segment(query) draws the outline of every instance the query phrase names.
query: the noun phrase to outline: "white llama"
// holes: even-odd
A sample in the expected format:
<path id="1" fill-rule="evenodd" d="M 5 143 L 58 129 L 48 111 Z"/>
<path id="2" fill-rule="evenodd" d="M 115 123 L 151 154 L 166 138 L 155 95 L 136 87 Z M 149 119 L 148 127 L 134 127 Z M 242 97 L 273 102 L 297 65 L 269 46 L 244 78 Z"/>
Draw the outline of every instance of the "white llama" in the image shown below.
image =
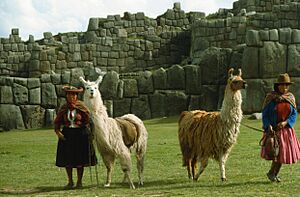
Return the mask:
<path id="1" fill-rule="evenodd" d="M 213 158 L 219 162 L 221 177 L 222 182 L 226 180 L 225 171 L 225 164 L 232 147 L 236 142 L 242 117 L 242 111 L 241 107 L 242 101 L 241 91 L 240 90 L 245 88 L 246 82 L 241 77 L 242 74 L 240 68 L 238 75 L 233 75 L 233 69 L 230 69 L 228 73 L 228 80 L 226 85 L 224 98 L 220 112 L 209 112 L 198 110 L 182 113 L 179 122 L 178 136 L 183 157 L 183 166 L 187 166 L 188 177 L 197 180 L 208 164 L 208 159 Z M 196 174 L 197 164 L 200 160 L 200 168 Z"/>
<path id="2" fill-rule="evenodd" d="M 81 82 L 85 85 L 84 102 L 90 111 L 93 124 L 93 128 L 92 129 L 94 133 L 96 145 L 102 157 L 107 170 L 107 177 L 105 187 L 109 187 L 111 183 L 111 179 L 113 167 L 116 158 L 119 158 L 122 169 L 124 173 L 124 178 L 123 182 L 127 180 L 130 186 L 130 188 L 135 189 L 135 187 L 130 176 L 131 170 L 131 158 L 130 149 L 135 149 L 137 161 L 138 176 L 140 185 L 143 185 L 143 181 L 144 160 L 147 144 L 148 133 L 143 123 L 139 118 L 132 114 L 125 115 L 116 119 L 110 118 L 107 113 L 106 108 L 103 103 L 100 92 L 98 88 L 105 73 L 103 71 L 95 82 L 85 81 L 83 77 L 80 77 Z M 131 144 L 125 144 L 122 136 L 122 132 L 126 135 L 124 132 L 124 128 L 133 132 L 134 136 Z M 121 124 L 125 122 L 125 125 Z"/>

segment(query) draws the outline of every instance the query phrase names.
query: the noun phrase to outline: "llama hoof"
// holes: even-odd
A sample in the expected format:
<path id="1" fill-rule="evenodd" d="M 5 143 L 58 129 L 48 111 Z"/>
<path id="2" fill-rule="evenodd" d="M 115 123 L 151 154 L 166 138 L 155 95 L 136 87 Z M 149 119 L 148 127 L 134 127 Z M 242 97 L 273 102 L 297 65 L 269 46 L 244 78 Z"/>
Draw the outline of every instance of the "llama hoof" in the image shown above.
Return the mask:
<path id="1" fill-rule="evenodd" d="M 226 182 L 227 180 L 227 178 L 225 177 L 223 177 L 221 178 L 222 182 Z"/>
<path id="2" fill-rule="evenodd" d="M 104 187 L 110 187 L 110 186 L 109 182 L 108 184 L 105 184 Z"/>
<path id="3" fill-rule="evenodd" d="M 134 185 L 130 185 L 130 189 L 135 189 L 135 186 Z"/>
<path id="4" fill-rule="evenodd" d="M 193 180 L 195 182 L 199 181 L 198 180 L 198 177 L 194 177 Z"/>
<path id="5" fill-rule="evenodd" d="M 145 184 L 143 182 L 139 182 L 139 186 L 143 186 Z"/>

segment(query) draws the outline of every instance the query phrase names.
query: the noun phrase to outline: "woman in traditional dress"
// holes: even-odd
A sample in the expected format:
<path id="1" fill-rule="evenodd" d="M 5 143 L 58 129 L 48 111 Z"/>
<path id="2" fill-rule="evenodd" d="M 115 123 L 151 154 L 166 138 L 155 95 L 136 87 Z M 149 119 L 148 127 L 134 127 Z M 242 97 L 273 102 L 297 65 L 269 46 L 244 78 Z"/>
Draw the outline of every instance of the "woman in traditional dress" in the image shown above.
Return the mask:
<path id="1" fill-rule="evenodd" d="M 96 163 L 96 159 L 94 149 L 92 145 L 91 138 L 91 133 L 89 129 L 89 120 L 90 122 L 89 112 L 85 105 L 80 101 L 78 99 L 78 93 L 83 91 L 83 89 L 78 89 L 72 86 L 66 86 L 62 89 L 66 92 L 66 103 L 60 109 L 54 122 L 55 128 L 55 132 L 59 139 L 57 147 L 56 166 L 61 167 L 65 167 L 68 178 L 68 184 L 64 187 L 67 189 L 71 189 L 74 185 L 72 173 L 72 169 L 75 168 L 77 169 L 77 179 L 76 188 L 82 188 L 82 179 L 84 171 L 84 166 L 94 166 Z"/>
<path id="2" fill-rule="evenodd" d="M 277 80 L 274 84 L 274 90 L 266 96 L 263 106 L 262 117 L 264 133 L 264 140 L 270 131 L 271 133 L 270 128 L 274 130 L 277 138 L 279 142 L 279 150 L 278 155 L 273 158 L 271 158 L 269 153 L 265 146 L 262 146 L 261 157 L 267 160 L 272 160 L 271 167 L 267 174 L 268 179 L 273 182 L 280 182 L 281 180 L 278 175 L 282 164 L 291 164 L 296 163 L 300 156 L 300 146 L 293 125 L 295 124 L 297 116 L 297 111 L 295 99 L 294 95 L 288 90 L 290 84 L 292 83 L 289 76 L 286 72 L 285 74 L 280 74 Z"/>

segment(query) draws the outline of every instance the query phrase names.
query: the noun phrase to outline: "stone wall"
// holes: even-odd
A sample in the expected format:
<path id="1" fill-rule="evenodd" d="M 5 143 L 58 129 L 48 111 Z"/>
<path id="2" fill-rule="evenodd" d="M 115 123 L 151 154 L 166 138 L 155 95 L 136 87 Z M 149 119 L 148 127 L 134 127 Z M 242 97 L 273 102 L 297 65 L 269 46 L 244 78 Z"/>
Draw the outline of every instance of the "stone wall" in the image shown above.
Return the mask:
<path id="1" fill-rule="evenodd" d="M 27 42 L 21 40 L 18 29 L 13 29 L 9 38 L 0 38 L 0 75 L 23 77 L 39 77 L 43 74 L 52 72 L 59 73 L 75 68 L 80 68 L 93 66 L 109 71 L 113 70 L 119 73 L 129 72 L 162 67 L 169 67 L 174 64 L 178 64 L 184 59 L 189 56 L 190 46 L 190 24 L 197 18 L 205 16 L 200 12 L 195 12 L 185 13 L 180 7 L 180 3 L 175 3 L 173 9 L 169 9 L 163 14 L 155 19 L 145 16 L 143 12 L 139 12 L 135 14 L 125 12 L 123 18 L 119 15 L 111 15 L 106 18 L 91 18 L 86 32 L 62 33 L 53 36 L 51 32 L 45 32 L 42 40 L 35 41 L 32 35 Z"/>
<path id="2" fill-rule="evenodd" d="M 229 67 L 238 67 L 242 68 L 244 78 L 248 83 L 248 88 L 244 91 L 243 112 L 248 113 L 257 112 L 261 111 L 262 102 L 267 92 L 273 90 L 273 83 L 276 79 L 279 73 L 287 72 L 291 76 L 293 81 L 298 82 L 300 76 L 299 69 L 300 61 L 299 48 L 300 28 L 299 19 L 300 3 L 297 1 L 271 1 L 267 0 L 263 1 L 241 0 L 234 3 L 234 8 L 226 10 L 221 9 L 215 15 L 201 19 L 197 19 L 191 27 L 191 60 L 192 64 L 199 65 L 201 73 L 204 73 L 202 77 L 202 84 L 221 86 L 224 84 L 224 78 L 226 71 Z M 291 86 L 291 91 L 295 94 L 296 98 L 300 97 L 299 86 L 297 82 Z M 300 104 L 298 100 L 296 104 Z"/>
<path id="3" fill-rule="evenodd" d="M 176 64 L 166 69 L 162 68 L 150 71 L 141 71 L 133 73 L 119 74 L 114 71 L 110 71 L 105 75 L 100 87 L 101 93 L 110 116 L 120 116 L 127 113 L 133 113 L 143 119 L 149 119 L 155 117 L 178 115 L 182 111 L 189 109 L 196 109 L 200 108 L 211 110 L 217 107 L 218 103 L 213 102 L 204 98 L 203 94 L 215 95 L 219 90 L 214 88 L 201 87 L 201 77 L 198 66 L 194 65 L 189 65 L 181 66 Z M 42 74 L 40 78 L 1 77 L 0 84 L 1 92 L 0 96 L 1 126 L 4 130 L 10 129 L 33 128 L 52 125 L 56 110 L 65 102 L 64 93 L 62 89 L 63 84 L 76 83 L 77 87 L 81 85 L 78 80 L 79 76 L 85 76 L 86 79 L 95 80 L 98 76 L 97 69 L 92 69 L 87 72 L 80 68 L 75 68 L 70 71 L 62 74 Z"/>
<path id="4" fill-rule="evenodd" d="M 261 105 L 257 105 L 257 102 L 252 101 L 262 101 L 267 92 L 268 92 L 273 88 L 273 84 L 279 73 L 283 73 L 288 72 L 295 84 L 291 85 L 291 91 L 295 94 L 296 98 L 300 98 L 300 84 L 296 82 L 300 81 L 300 57 L 299 52 L 300 48 L 300 32 L 298 29 L 284 28 L 279 29 L 263 30 L 255 31 L 257 30 L 248 30 L 246 38 L 246 46 L 243 53 L 242 66 L 245 78 L 249 84 L 247 99 L 247 111 L 259 111 Z M 296 100 L 299 107 L 300 101 Z"/>
<path id="5" fill-rule="evenodd" d="M 272 90 L 273 83 L 279 73 L 288 72 L 295 83 L 291 87 L 291 91 L 295 94 L 296 98 L 300 97 L 299 85 L 300 79 L 300 35 L 298 19 L 300 4 L 296 1 L 269 1 L 240 0 L 234 3 L 234 9 L 220 9 L 218 13 L 207 16 L 199 12 L 186 13 L 180 9 L 180 3 L 175 3 L 173 9 L 169 9 L 163 14 L 155 19 L 148 18 L 141 12 L 135 14 L 125 13 L 123 17 L 115 15 L 104 18 L 91 18 L 86 32 L 72 32 L 53 35 L 49 32 L 45 32 L 42 40 L 35 41 L 32 35 L 27 42 L 21 40 L 18 29 L 13 29 L 9 38 L 0 38 L 0 109 L 1 113 L 0 128 L 7 130 L 17 128 L 34 128 L 52 125 L 57 110 L 65 101 L 62 85 L 67 84 L 81 86 L 78 79 L 81 75 L 90 80 L 96 80 L 99 74 L 99 69 L 107 71 L 100 88 L 104 100 L 110 116 L 120 116 L 127 113 L 133 113 L 143 119 L 174 115 L 179 115 L 182 110 L 201 109 L 210 111 L 220 109 L 222 103 L 228 68 L 242 68 L 243 76 L 248 84 L 248 88 L 242 91 L 244 113 L 259 112 L 266 93 Z"/>
<path id="6" fill-rule="evenodd" d="M 258 2 L 265 6 L 255 6 L 255 8 L 265 8 L 270 12 L 254 12 L 253 9 L 247 10 L 244 9 L 239 11 L 236 15 L 232 14 L 235 9 L 225 11 L 221 10 L 212 18 L 204 18 L 196 20 L 191 29 L 192 42 L 191 53 L 193 58 L 198 58 L 200 52 L 209 47 L 233 48 L 238 45 L 246 42 L 245 38 L 248 30 L 255 30 L 276 29 L 285 28 L 300 29 L 300 23 L 298 22 L 300 18 L 299 12 L 300 12 L 300 2 L 291 2 L 284 4 L 277 5 L 279 1 L 273 1 L 276 3 L 271 5 L 271 1 L 266 0 L 262 1 L 254 1 L 250 0 L 244 1 L 240 1 L 234 2 L 246 2 L 251 3 Z"/>
<path id="7" fill-rule="evenodd" d="M 274 11 L 274 5 L 277 6 L 285 7 L 286 5 L 294 2 L 298 2 L 298 0 L 257 0 L 239 0 L 233 3 L 233 9 L 230 11 L 237 15 L 240 11 L 240 10 L 245 9 L 250 12 L 250 11 L 261 12 L 270 12 Z"/>

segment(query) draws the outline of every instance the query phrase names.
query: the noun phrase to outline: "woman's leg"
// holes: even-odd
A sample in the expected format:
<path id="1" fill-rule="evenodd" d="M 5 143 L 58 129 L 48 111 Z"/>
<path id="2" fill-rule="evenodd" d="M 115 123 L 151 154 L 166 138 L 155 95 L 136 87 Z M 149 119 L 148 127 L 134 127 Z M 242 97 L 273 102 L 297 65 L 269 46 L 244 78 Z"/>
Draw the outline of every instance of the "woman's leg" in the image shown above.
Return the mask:
<path id="1" fill-rule="evenodd" d="M 82 179 L 84 171 L 84 167 L 77 167 L 77 181 L 76 186 L 77 188 L 81 188 L 82 186 Z"/>
<path id="2" fill-rule="evenodd" d="M 73 184 L 72 171 L 72 167 L 67 167 L 65 168 L 67 173 L 68 179 L 68 185 L 67 183 L 66 188 L 70 188 L 73 187 L 74 183 Z"/>
<path id="3" fill-rule="evenodd" d="M 282 165 L 283 164 L 273 161 L 272 160 L 272 164 L 270 169 L 268 173 L 267 174 L 268 177 L 270 181 L 275 182 L 273 181 L 279 182 L 282 180 L 277 176 L 279 172 Z"/>
<path id="4" fill-rule="evenodd" d="M 275 163 L 275 167 L 274 171 L 277 183 L 278 182 L 282 181 L 281 180 L 279 176 L 278 175 L 279 172 L 282 165 L 281 163 Z"/>
<path id="5" fill-rule="evenodd" d="M 276 177 L 275 172 L 276 162 L 274 161 L 272 161 L 271 167 L 268 173 L 267 174 L 267 178 L 268 176 L 269 180 L 273 182 L 276 181 Z"/>

